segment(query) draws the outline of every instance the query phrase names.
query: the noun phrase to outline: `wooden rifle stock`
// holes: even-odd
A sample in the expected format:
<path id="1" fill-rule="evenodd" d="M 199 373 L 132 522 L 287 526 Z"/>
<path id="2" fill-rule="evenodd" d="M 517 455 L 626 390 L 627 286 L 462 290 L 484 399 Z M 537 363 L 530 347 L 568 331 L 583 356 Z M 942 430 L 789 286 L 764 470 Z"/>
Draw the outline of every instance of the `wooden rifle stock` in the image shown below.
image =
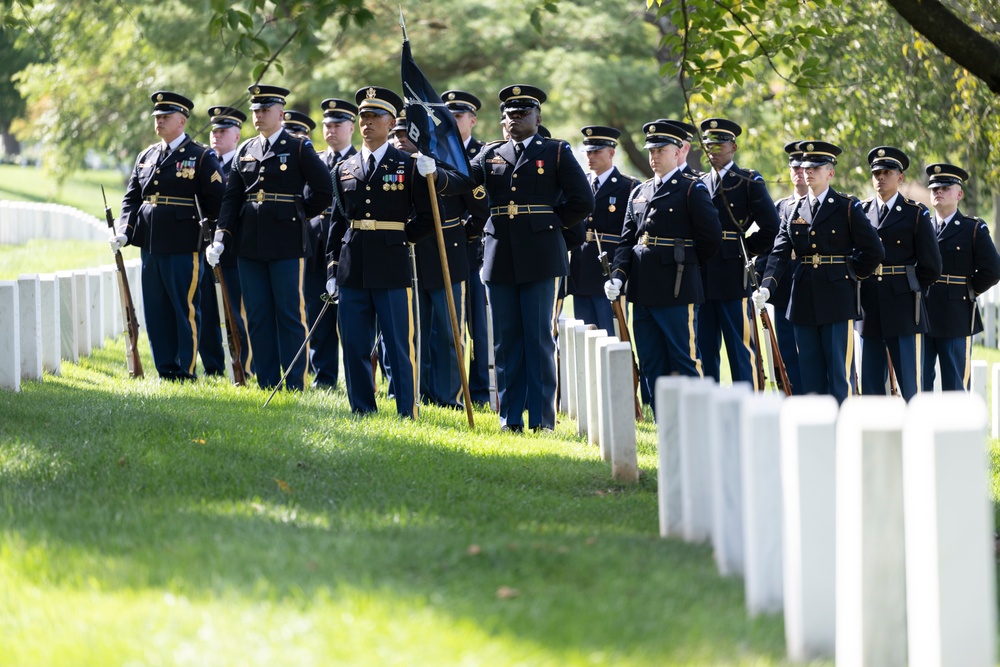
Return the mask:
<path id="1" fill-rule="evenodd" d="M 128 371 L 132 377 L 143 378 L 144 376 L 141 360 L 138 349 L 138 332 L 139 328 L 123 258 L 120 250 L 115 250 L 115 257 L 121 300 L 122 315 L 128 337 L 128 347 L 126 355 Z M 114 219 L 110 208 L 107 204 L 106 195 L 102 184 L 102 195 L 104 199 L 104 209 L 108 227 L 115 233 Z"/>
<path id="2" fill-rule="evenodd" d="M 627 322 L 621 302 L 621 297 L 611 301 L 613 314 L 619 325 L 619 337 L 622 342 L 631 344 Z M 632 354 L 633 387 L 635 415 L 636 421 L 644 421 L 642 406 L 639 397 L 639 374 L 635 356 Z M 603 274 L 610 279 L 611 274 L 609 261 L 605 252 L 600 248 L 600 239 L 595 235 Z"/>
<path id="3" fill-rule="evenodd" d="M 238 386 L 246 386 L 245 370 L 242 363 L 242 347 L 234 313 L 232 309 L 225 279 L 221 267 L 217 264 L 213 269 L 214 275 L 221 288 L 223 311 L 227 333 L 227 341 L 232 361 L 234 384 Z"/>
<path id="4" fill-rule="evenodd" d="M 771 345 L 773 365 L 778 376 L 776 383 L 779 389 L 787 396 L 792 396 L 792 387 L 781 355 L 776 336 L 775 328 L 766 308 L 760 311 L 761 322 L 763 326 L 768 332 Z"/>
<path id="5" fill-rule="evenodd" d="M 754 379 L 755 391 L 761 392 L 765 389 L 766 380 L 764 370 L 764 365 L 757 322 L 757 310 L 751 303 L 751 333 L 754 347 L 755 375 Z"/>

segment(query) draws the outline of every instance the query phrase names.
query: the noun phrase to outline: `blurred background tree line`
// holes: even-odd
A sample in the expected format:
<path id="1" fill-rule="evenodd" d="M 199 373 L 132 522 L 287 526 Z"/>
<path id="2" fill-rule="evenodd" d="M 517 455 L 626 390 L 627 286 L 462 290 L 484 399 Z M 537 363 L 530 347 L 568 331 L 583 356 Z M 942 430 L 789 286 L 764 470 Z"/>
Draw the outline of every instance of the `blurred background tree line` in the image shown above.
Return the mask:
<path id="1" fill-rule="evenodd" d="M 1000 3 L 996 0 L 642 0 L 406 0 L 402 5 L 415 58 L 440 93 L 452 87 L 472 91 L 484 101 L 475 134 L 484 141 L 500 137 L 496 91 L 515 81 L 539 85 L 550 93 L 541 119 L 554 135 L 578 145 L 583 124 L 609 124 L 624 130 L 616 161 L 628 173 L 648 177 L 641 126 L 654 118 L 730 117 L 745 127 L 736 161 L 763 173 L 776 199 L 789 192 L 784 144 L 793 139 L 822 138 L 843 146 L 835 187 L 867 198 L 870 193 L 866 156 L 871 147 L 890 143 L 911 155 L 910 183 L 924 183 L 923 165 L 945 160 L 965 166 L 972 174 L 963 210 L 989 216 L 1000 198 Z M 26 145 L 37 147 L 46 168 L 60 179 L 82 167 L 89 150 L 129 169 L 137 152 L 156 140 L 148 113 L 150 92 L 167 88 L 190 96 L 197 105 L 187 131 L 200 141 L 208 142 L 207 109 L 214 104 L 246 105 L 246 86 L 257 79 L 291 88 L 289 106 L 320 118 L 319 102 L 326 97 L 352 98 L 357 87 L 373 84 L 399 89 L 399 3 L 382 0 L 165 0 L 66 0 L 56 3 L 27 0 L 0 0 L 0 133 L 8 159 Z M 313 141 L 323 147 L 320 128 Z M 255 133 L 248 123 L 243 137 Z"/>

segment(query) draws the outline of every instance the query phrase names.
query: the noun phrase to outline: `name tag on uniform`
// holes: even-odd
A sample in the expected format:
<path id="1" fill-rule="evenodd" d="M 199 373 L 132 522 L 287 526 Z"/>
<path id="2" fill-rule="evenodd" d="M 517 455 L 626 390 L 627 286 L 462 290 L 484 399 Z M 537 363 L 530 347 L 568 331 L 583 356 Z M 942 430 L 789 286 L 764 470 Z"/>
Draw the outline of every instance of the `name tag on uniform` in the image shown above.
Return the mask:
<path id="1" fill-rule="evenodd" d="M 647 199 L 643 196 L 638 196 L 632 200 L 635 203 L 643 203 L 647 202 Z"/>
<path id="2" fill-rule="evenodd" d="M 150 167 L 155 166 L 155 163 L 140 163 L 136 166 L 141 169 Z"/>
<path id="3" fill-rule="evenodd" d="M 485 161 L 492 164 L 506 164 L 506 160 L 504 158 L 500 157 L 494 157 L 487 160 Z"/>
<path id="4" fill-rule="evenodd" d="M 244 155 L 239 158 L 241 162 L 251 162 L 256 161 L 256 157 L 248 155 Z"/>

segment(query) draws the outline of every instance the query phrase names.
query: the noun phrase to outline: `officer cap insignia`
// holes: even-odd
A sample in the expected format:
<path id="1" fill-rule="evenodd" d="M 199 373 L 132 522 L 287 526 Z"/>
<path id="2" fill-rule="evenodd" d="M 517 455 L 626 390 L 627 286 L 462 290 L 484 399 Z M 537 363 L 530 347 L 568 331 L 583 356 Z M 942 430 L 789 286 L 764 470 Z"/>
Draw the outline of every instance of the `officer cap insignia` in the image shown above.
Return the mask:
<path id="1" fill-rule="evenodd" d="M 718 122 L 713 120 L 714 121 L 711 121 L 710 126 L 713 130 L 714 129 L 718 127 Z"/>
<path id="2" fill-rule="evenodd" d="M 290 120 L 291 118 L 292 117 L 290 112 L 286 112 L 284 115 L 284 119 L 286 120 Z"/>
<path id="3" fill-rule="evenodd" d="M 376 91 L 374 87 L 369 87 L 366 92 L 366 99 L 372 99 L 376 97 Z"/>
<path id="4" fill-rule="evenodd" d="M 934 173 L 940 173 L 941 171 L 942 170 L 940 165 L 936 165 L 934 168 Z"/>
<path id="5" fill-rule="evenodd" d="M 255 86 L 253 90 L 253 94 L 258 94 L 260 93 L 260 89 L 259 86 Z"/>
<path id="6" fill-rule="evenodd" d="M 655 125 L 650 125 L 648 129 L 648 131 L 652 133 L 657 131 L 657 129 Z"/>
<path id="7" fill-rule="evenodd" d="M 885 155 L 885 150 L 883 149 L 879 149 L 877 154 L 879 158 L 880 157 L 884 157 Z"/>
<path id="8" fill-rule="evenodd" d="M 587 136 L 591 136 L 593 134 L 593 130 L 590 128 L 589 127 L 586 131 Z"/>
<path id="9" fill-rule="evenodd" d="M 521 91 L 520 87 L 517 86 L 513 87 L 513 88 L 511 92 L 515 95 L 519 95 L 521 92 Z"/>
<path id="10" fill-rule="evenodd" d="M 447 99 L 450 101 L 455 99 L 455 95 L 454 93 L 450 93 L 447 95 Z"/>
<path id="11" fill-rule="evenodd" d="M 163 100 L 163 94 L 157 94 L 156 99 L 158 102 Z"/>
<path id="12" fill-rule="evenodd" d="M 811 143 L 806 146 L 806 150 L 810 152 L 814 150 L 814 144 Z"/>

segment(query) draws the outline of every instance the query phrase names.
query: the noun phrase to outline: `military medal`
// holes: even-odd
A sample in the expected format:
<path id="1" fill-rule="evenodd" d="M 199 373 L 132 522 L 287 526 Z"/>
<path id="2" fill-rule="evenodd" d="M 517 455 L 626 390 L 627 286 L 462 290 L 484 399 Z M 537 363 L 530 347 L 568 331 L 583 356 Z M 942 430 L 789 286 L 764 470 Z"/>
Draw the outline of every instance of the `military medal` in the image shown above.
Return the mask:
<path id="1" fill-rule="evenodd" d="M 404 185 L 403 180 L 404 182 L 405 175 L 401 173 L 396 175 L 397 184 L 395 188 L 401 191 L 404 189 Z"/>
<path id="2" fill-rule="evenodd" d="M 615 201 L 616 203 L 616 197 L 609 197 L 609 204 L 608 211 L 612 213 L 616 211 Z"/>
<path id="3" fill-rule="evenodd" d="M 537 169 L 537 173 L 541 175 L 542 174 L 544 174 L 544 160 L 536 160 L 535 162 Z"/>
<path id="4" fill-rule="evenodd" d="M 283 171 L 287 170 L 287 166 L 286 162 L 287 160 L 288 154 L 282 154 L 278 156 L 281 163 L 279 169 Z"/>

